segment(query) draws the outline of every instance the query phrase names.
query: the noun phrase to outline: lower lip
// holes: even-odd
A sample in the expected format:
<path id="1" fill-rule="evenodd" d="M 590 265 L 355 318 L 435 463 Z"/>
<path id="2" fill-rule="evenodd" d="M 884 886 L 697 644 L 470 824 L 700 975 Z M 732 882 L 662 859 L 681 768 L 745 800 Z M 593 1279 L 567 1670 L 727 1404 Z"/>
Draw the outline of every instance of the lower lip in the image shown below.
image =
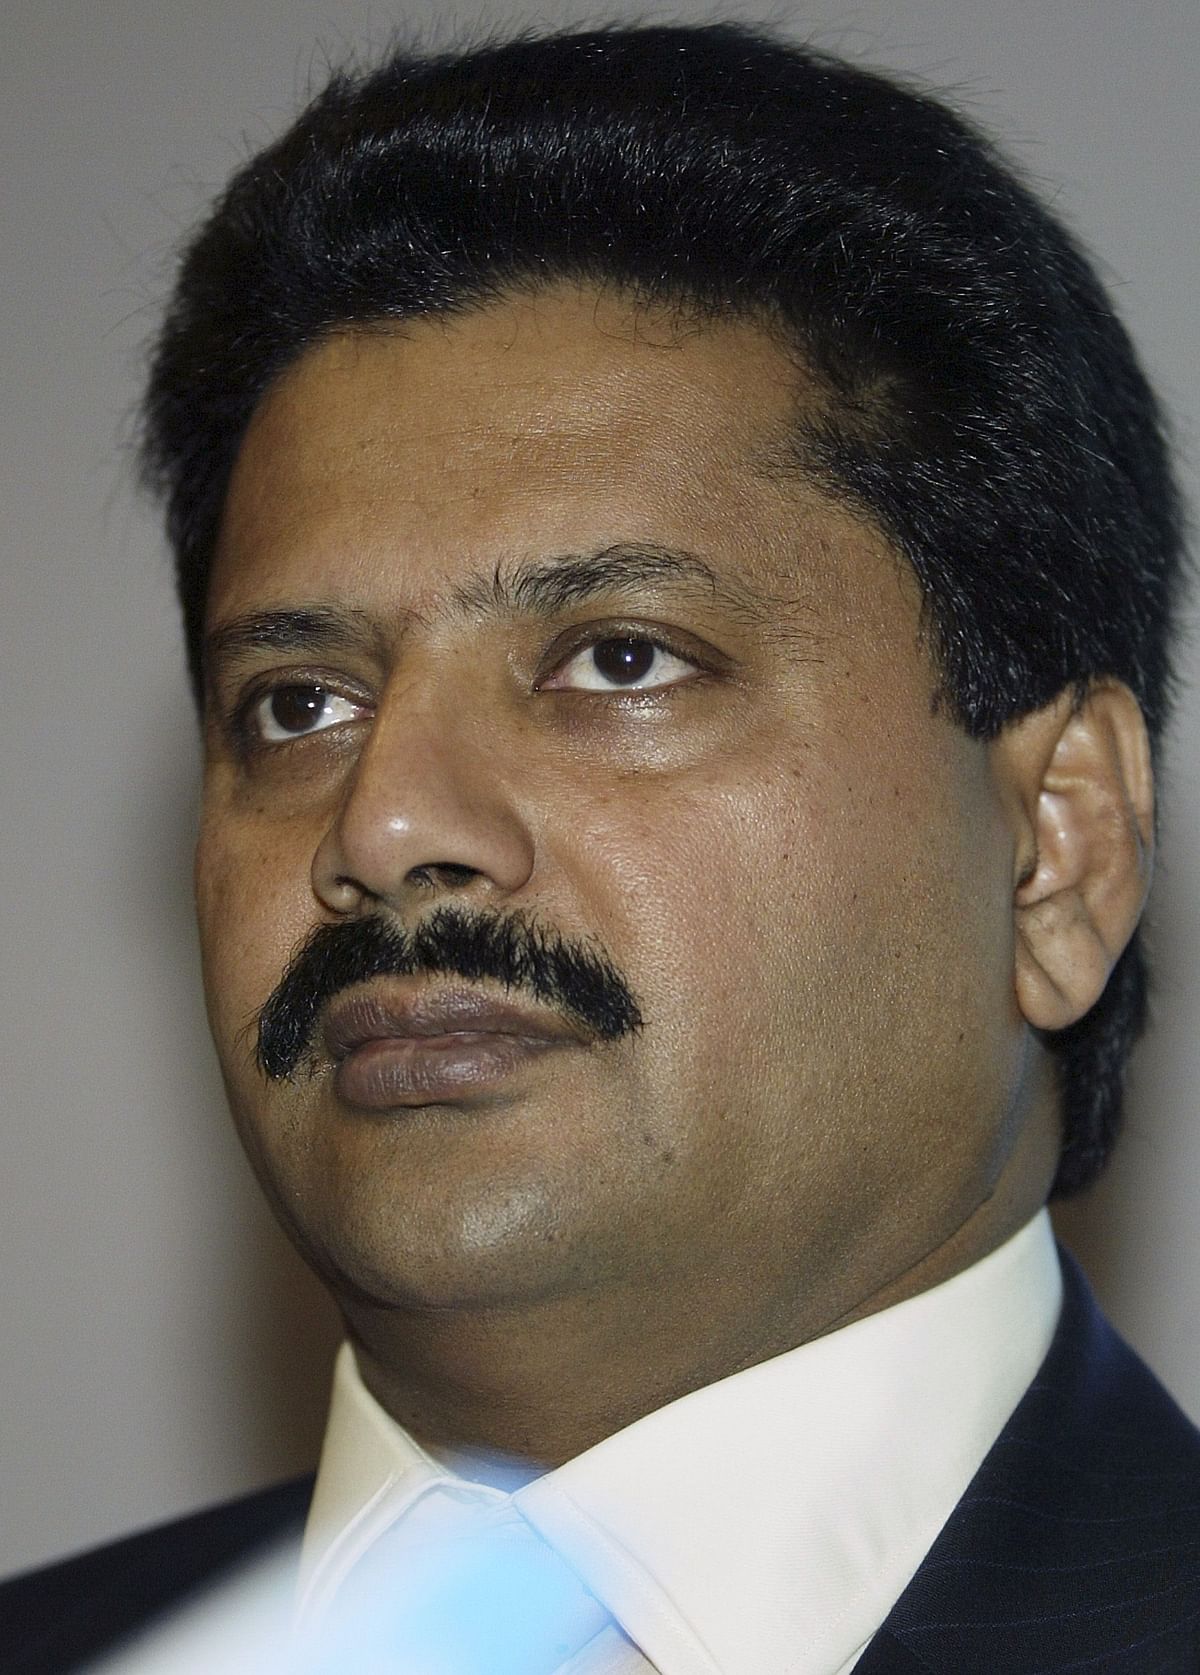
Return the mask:
<path id="1" fill-rule="evenodd" d="M 497 1034 L 463 1032 L 433 1037 L 374 1038 L 354 1050 L 337 1064 L 333 1078 L 334 1089 L 343 1102 L 361 1109 L 382 1110 L 459 1100 L 490 1088 L 547 1053 L 568 1044 L 565 1040 L 521 1037 Z"/>

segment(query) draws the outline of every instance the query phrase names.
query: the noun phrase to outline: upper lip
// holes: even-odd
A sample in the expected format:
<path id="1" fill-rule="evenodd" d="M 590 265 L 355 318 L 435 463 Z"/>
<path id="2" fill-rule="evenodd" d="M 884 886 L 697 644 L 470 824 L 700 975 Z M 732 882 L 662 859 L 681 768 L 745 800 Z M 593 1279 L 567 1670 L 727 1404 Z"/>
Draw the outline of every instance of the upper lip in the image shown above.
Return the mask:
<path id="1" fill-rule="evenodd" d="M 331 1002 L 323 1022 L 323 1040 L 333 1061 L 337 1063 L 371 1040 L 434 1037 L 456 1034 L 493 1034 L 550 1042 L 582 1039 L 580 1030 L 564 1018 L 541 1007 L 525 1005 L 475 989 L 403 994 L 355 991 Z"/>

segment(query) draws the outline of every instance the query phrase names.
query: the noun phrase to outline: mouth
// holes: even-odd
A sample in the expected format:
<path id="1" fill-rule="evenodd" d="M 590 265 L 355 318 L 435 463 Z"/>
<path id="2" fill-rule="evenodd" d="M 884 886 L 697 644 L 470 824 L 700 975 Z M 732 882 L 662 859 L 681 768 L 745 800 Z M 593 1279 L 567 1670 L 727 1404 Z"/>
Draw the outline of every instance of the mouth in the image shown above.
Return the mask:
<path id="1" fill-rule="evenodd" d="M 481 992 L 459 990 L 451 992 L 408 994 L 353 993 L 331 1004 L 323 1025 L 323 1041 L 333 1068 L 333 1086 L 339 1098 L 352 1107 L 373 1111 L 454 1101 L 489 1091 L 510 1076 L 553 1051 L 585 1044 L 581 1031 L 562 1018 L 541 1008 L 528 1007 Z"/>

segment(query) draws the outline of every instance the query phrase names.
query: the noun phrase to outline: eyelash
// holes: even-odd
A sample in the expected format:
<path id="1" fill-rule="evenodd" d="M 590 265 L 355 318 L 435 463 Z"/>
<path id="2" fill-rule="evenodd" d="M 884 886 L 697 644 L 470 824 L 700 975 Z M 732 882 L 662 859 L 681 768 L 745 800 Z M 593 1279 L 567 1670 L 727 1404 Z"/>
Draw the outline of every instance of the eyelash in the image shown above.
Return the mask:
<path id="1" fill-rule="evenodd" d="M 712 671 L 712 661 L 692 646 L 686 646 L 661 629 L 651 629 L 643 624 L 605 624 L 601 632 L 592 627 L 580 635 L 552 648 L 549 656 L 552 660 L 545 674 L 539 674 L 532 683 L 534 692 L 546 690 L 557 692 L 563 696 L 586 696 L 590 699 L 605 698 L 645 697 L 691 681 L 673 681 L 654 688 L 616 688 L 607 692 L 595 689 L 549 688 L 546 683 L 561 669 L 585 651 L 609 643 L 629 642 L 648 646 L 691 665 L 698 676 Z"/>
<path id="2" fill-rule="evenodd" d="M 241 695 L 230 717 L 230 732 L 238 753 L 245 758 L 271 753 L 302 743 L 317 735 L 313 733 L 298 733 L 294 737 L 282 740 L 267 740 L 260 735 L 254 717 L 261 705 L 273 696 L 291 688 L 318 689 L 330 696 L 342 698 L 365 709 L 369 707 L 369 700 L 365 695 L 347 690 L 343 678 L 335 678 L 321 671 L 301 668 L 279 675 L 258 680 Z M 332 729 L 317 729 L 324 733 Z"/>
<path id="3" fill-rule="evenodd" d="M 715 659 L 705 659 L 695 648 L 683 645 L 663 631 L 629 623 L 607 624 L 553 649 L 553 662 L 544 674 L 539 674 L 532 682 L 533 692 L 549 691 L 563 697 L 582 697 L 593 703 L 599 699 L 649 699 L 680 685 L 692 685 L 695 679 L 712 673 Z M 588 648 L 619 641 L 633 641 L 682 660 L 694 668 L 694 677 L 664 683 L 659 687 L 603 690 L 578 688 L 552 688 L 546 684 L 555 673 Z M 230 718 L 230 730 L 239 753 L 245 757 L 275 752 L 304 742 L 322 733 L 336 731 L 339 724 L 281 740 L 266 740 L 258 733 L 253 716 L 266 699 L 290 688 L 318 688 L 330 696 L 369 709 L 369 699 L 346 689 L 344 678 L 333 678 L 321 671 L 302 668 L 255 682 L 240 698 Z"/>

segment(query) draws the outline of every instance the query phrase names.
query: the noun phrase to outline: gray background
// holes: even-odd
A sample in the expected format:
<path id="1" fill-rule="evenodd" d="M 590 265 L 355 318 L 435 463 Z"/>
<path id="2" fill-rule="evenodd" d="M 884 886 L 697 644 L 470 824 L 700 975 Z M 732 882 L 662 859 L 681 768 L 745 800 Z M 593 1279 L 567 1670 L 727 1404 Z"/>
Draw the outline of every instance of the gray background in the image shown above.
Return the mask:
<path id="1" fill-rule="evenodd" d="M 334 1329 L 328 1306 L 268 1220 L 230 1135 L 204 1026 L 190 922 L 189 873 L 196 754 L 165 557 L 152 514 L 135 500 L 125 450 L 145 342 L 180 233 L 242 155 L 275 132 L 328 63 L 414 20 L 444 42 L 484 21 L 568 24 L 634 14 L 626 7 L 518 4 L 479 8 L 278 0 L 2 0 L 3 225 L 0 234 L 3 381 L 0 501 L 4 932 L 0 1427 L 0 1571 L 15 1567 L 309 1465 L 315 1453 Z M 1196 305 L 1200 177 L 1200 4 L 1194 0 L 816 0 L 772 15 L 820 44 L 931 79 L 991 127 L 1104 259 L 1121 306 L 1176 416 L 1193 494 L 1200 390 Z M 1102 1190 L 1062 1222 L 1123 1328 L 1200 1418 L 1200 1132 L 1193 1116 L 1200 1065 L 1197 653 L 1193 639 L 1167 788 L 1166 853 L 1152 912 L 1159 971 L 1156 1037 L 1139 1065 L 1124 1150 Z M 643 17 L 708 18 L 714 7 L 641 7 Z M 766 9 L 732 4 L 719 15 L 763 19 Z"/>

